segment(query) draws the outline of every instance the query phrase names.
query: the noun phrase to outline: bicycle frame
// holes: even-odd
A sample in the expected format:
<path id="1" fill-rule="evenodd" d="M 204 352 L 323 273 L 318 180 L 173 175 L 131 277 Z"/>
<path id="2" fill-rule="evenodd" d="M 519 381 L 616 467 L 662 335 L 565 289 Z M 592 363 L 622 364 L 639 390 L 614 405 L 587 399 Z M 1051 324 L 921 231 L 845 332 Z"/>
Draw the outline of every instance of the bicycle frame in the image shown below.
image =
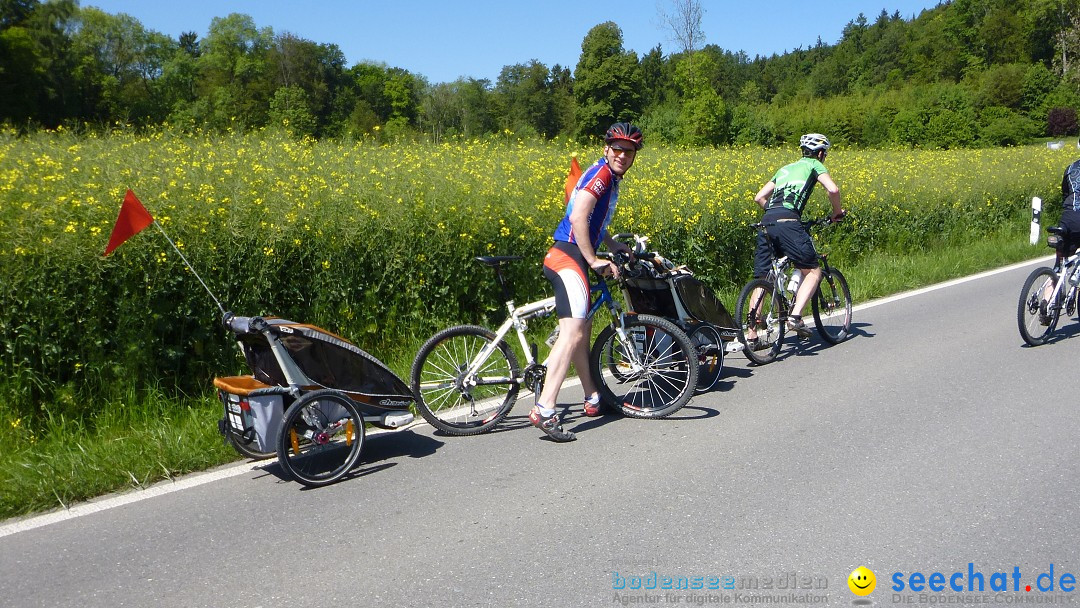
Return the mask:
<path id="1" fill-rule="evenodd" d="M 512 329 L 516 332 L 526 360 L 526 368 L 536 364 L 535 353 L 525 334 L 529 320 L 549 316 L 555 310 L 555 297 L 551 297 L 516 308 L 512 299 L 506 302 L 508 317 L 495 332 L 495 339 L 488 343 L 474 358 L 470 363 L 463 383 L 467 388 L 489 384 L 503 384 L 510 380 L 520 384 L 524 378 L 478 378 L 479 371 L 487 360 Z M 625 319 L 622 309 L 612 295 L 606 280 L 601 278 L 597 283 L 590 285 L 590 293 L 599 293 L 586 315 L 586 320 L 592 320 L 602 307 L 607 307 L 618 324 L 616 330 L 623 343 L 628 343 L 629 338 L 625 331 Z M 640 371 L 643 367 L 636 349 L 631 349 L 630 357 L 634 371 Z M 546 360 L 541 364 L 546 366 Z"/>
<path id="2" fill-rule="evenodd" d="M 772 254 L 772 264 L 766 280 L 772 280 L 775 286 L 775 293 L 779 295 L 782 307 L 781 312 L 786 316 L 794 302 L 788 298 L 786 286 L 793 268 L 793 264 L 786 255 L 778 256 L 772 240 L 767 238 L 768 230 L 766 224 L 760 223 L 752 226 L 766 234 L 766 240 Z M 820 262 L 823 276 L 828 274 L 830 270 L 827 254 L 823 254 L 817 251 L 816 244 L 814 244 L 815 252 Z M 801 223 L 808 230 L 814 227 L 827 225 L 833 222 L 830 218 Z M 756 313 L 760 308 L 762 302 L 759 295 L 755 300 L 752 308 Z"/>
<path id="3" fill-rule="evenodd" d="M 504 273 L 505 263 L 522 258 L 515 256 L 490 256 L 476 259 L 494 270 L 506 304 L 507 316 L 495 329 L 476 325 L 460 325 L 444 329 L 425 342 L 412 363 L 411 378 L 420 413 L 436 428 L 452 435 L 470 435 L 485 432 L 500 423 L 514 405 L 521 387 L 536 395 L 543 394 L 549 361 L 539 362 L 534 336 L 526 335 L 530 320 L 550 315 L 556 309 L 556 298 L 547 298 L 518 307 Z M 697 360 L 695 346 L 678 326 L 664 318 L 626 313 L 614 298 L 612 279 L 601 277 L 589 286 L 589 301 L 581 319 L 559 323 L 576 332 L 590 324 L 605 307 L 613 315 L 609 323 L 598 329 L 598 337 L 588 350 L 588 368 L 576 370 L 597 380 L 602 400 L 629 416 L 645 418 L 666 416 L 684 406 L 691 396 L 697 381 Z M 611 255 L 619 269 L 628 261 L 621 256 Z M 516 330 L 521 349 L 515 348 L 509 335 Z"/>
<path id="4" fill-rule="evenodd" d="M 527 304 L 519 308 L 515 307 L 513 300 L 508 300 L 506 304 L 509 315 L 496 331 L 496 337 L 486 345 L 474 358 L 470 363 L 467 372 L 464 376 L 464 385 L 469 388 L 484 384 L 503 384 L 509 381 L 520 383 L 523 378 L 499 378 L 484 380 L 476 378 L 480 369 L 512 329 L 516 329 L 518 337 L 528 365 L 535 364 L 532 346 L 528 342 L 525 333 L 529 319 L 547 317 L 555 308 L 555 297 L 550 298 Z"/>
<path id="5" fill-rule="evenodd" d="M 1080 251 L 1066 258 L 1062 258 L 1055 261 L 1054 271 L 1058 274 L 1058 278 L 1052 291 L 1046 299 L 1049 302 L 1058 303 L 1061 299 L 1062 290 L 1066 284 L 1071 292 L 1076 289 L 1076 285 L 1073 285 L 1069 280 L 1072 275 L 1077 272 L 1080 267 Z"/>

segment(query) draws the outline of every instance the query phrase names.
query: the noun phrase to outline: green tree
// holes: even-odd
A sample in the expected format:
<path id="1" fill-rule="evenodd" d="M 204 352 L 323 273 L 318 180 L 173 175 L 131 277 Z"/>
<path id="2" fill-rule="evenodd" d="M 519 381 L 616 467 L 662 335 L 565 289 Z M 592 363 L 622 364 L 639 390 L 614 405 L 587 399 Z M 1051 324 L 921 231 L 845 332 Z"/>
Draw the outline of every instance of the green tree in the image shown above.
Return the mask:
<path id="1" fill-rule="evenodd" d="M 348 71 L 348 85 L 355 94 L 358 105 L 361 101 L 374 115 L 376 119 L 376 124 L 381 124 L 391 117 L 391 109 L 389 101 L 386 95 L 386 83 L 390 76 L 388 66 L 370 63 L 359 63 L 351 67 Z"/>
<path id="2" fill-rule="evenodd" d="M 0 119 L 9 119 L 22 126 L 30 122 L 54 127 L 66 119 L 79 116 L 82 105 L 73 74 L 74 60 L 71 53 L 69 32 L 78 10 L 75 0 L 53 0 L 47 3 L 8 0 L 0 4 L 0 68 Z"/>
<path id="3" fill-rule="evenodd" d="M 925 138 L 925 118 L 922 111 L 911 108 L 906 108 L 897 112 L 890 127 L 890 137 L 892 141 L 911 146 L 922 146 Z"/>
<path id="4" fill-rule="evenodd" d="M 671 100 L 649 107 L 638 121 L 638 125 L 648 136 L 650 142 L 657 142 L 669 144 L 675 144 L 681 140 L 681 129 L 680 122 L 681 110 L 680 103 L 674 96 Z"/>
<path id="5" fill-rule="evenodd" d="M 1015 4 L 1011 2 L 1007 5 L 1000 5 L 987 11 L 981 20 L 977 36 L 981 44 L 982 58 L 988 65 L 1022 62 L 1026 62 L 1028 58 L 1024 24 Z"/>
<path id="6" fill-rule="evenodd" d="M 642 100 L 643 107 L 649 107 L 661 104 L 672 96 L 674 83 L 672 77 L 671 62 L 665 60 L 659 44 L 641 58 L 640 66 L 644 85 Z"/>
<path id="7" fill-rule="evenodd" d="M 1077 55 L 1080 51 L 1080 36 L 1077 31 L 1080 24 L 1080 0 L 1030 0 L 1030 6 L 1027 11 L 1034 58 L 1045 61 L 1049 57 L 1049 62 L 1060 76 L 1066 76 L 1076 68 Z"/>
<path id="8" fill-rule="evenodd" d="M 30 120 L 40 119 L 39 111 L 41 98 L 40 93 L 46 90 L 49 83 L 48 60 L 39 53 L 40 48 L 29 29 L 21 26 L 9 26 L 0 31 L 0 116 L 17 124 L 23 124 Z"/>
<path id="9" fill-rule="evenodd" d="M 1000 106 L 1017 109 L 1023 105 L 1024 99 L 1023 85 L 1029 66 L 1021 64 L 1010 63 L 990 66 L 981 76 L 980 97 L 984 106 Z"/>
<path id="10" fill-rule="evenodd" d="M 309 108 L 308 96 L 305 90 L 298 86 L 283 86 L 276 90 L 270 102 L 269 115 L 270 125 L 283 128 L 296 138 L 314 135 L 316 130 L 316 120 Z"/>
<path id="11" fill-rule="evenodd" d="M 620 120 L 636 120 L 641 114 L 641 91 L 643 87 L 640 68 L 635 53 L 623 50 L 622 30 L 614 23 L 609 21 L 593 27 L 583 39 L 582 52 L 574 74 L 575 81 L 574 93 L 577 106 L 576 117 L 579 135 L 601 135 L 611 123 Z"/>
<path id="12" fill-rule="evenodd" d="M 0 0 L 0 30 L 4 30 L 17 25 L 23 24 L 40 4 L 40 0 Z"/>
<path id="13" fill-rule="evenodd" d="M 958 81 L 962 75 L 967 53 L 961 41 L 951 29 L 946 10 L 948 7 L 940 6 L 930 12 L 924 14 L 912 31 L 910 42 L 906 52 L 914 84 L 925 84 L 941 80 Z"/>
<path id="14" fill-rule="evenodd" d="M 397 119 L 398 125 L 413 124 L 418 115 L 420 98 L 425 84 L 422 80 L 403 69 L 397 68 L 391 68 L 388 72 L 388 77 L 385 82 L 383 93 L 390 108 L 390 116 L 388 120 Z"/>
<path id="15" fill-rule="evenodd" d="M 179 46 L 163 65 L 159 85 L 162 103 L 169 109 L 168 121 L 188 127 L 194 127 L 197 122 L 192 107 L 196 102 L 198 97 L 199 74 L 198 61 L 199 53 L 197 39 L 193 33 L 181 34 Z"/>
<path id="16" fill-rule="evenodd" d="M 445 135 L 459 135 L 470 137 L 492 132 L 495 128 L 490 107 L 491 94 L 489 81 L 467 78 L 460 78 L 452 83 L 441 83 L 430 88 L 425 96 L 421 106 L 421 112 L 426 123 L 438 141 Z"/>
<path id="17" fill-rule="evenodd" d="M 431 133 L 436 143 L 440 141 L 445 134 L 452 134 L 457 131 L 454 127 L 456 94 L 454 83 L 439 83 L 429 88 L 422 100 L 420 110 L 422 119 Z"/>
<path id="18" fill-rule="evenodd" d="M 685 57 L 677 64 L 675 79 L 677 85 L 683 92 L 679 123 L 681 142 L 691 145 L 714 145 L 725 143 L 728 139 L 729 118 L 726 104 L 714 88 L 708 75 L 716 71 L 716 61 L 712 55 L 704 52 L 697 52 Z"/>
<path id="19" fill-rule="evenodd" d="M 576 132 L 576 103 L 573 90 L 574 84 L 570 69 L 556 64 L 551 71 L 552 114 L 555 127 L 557 133 L 569 136 Z"/>
<path id="20" fill-rule="evenodd" d="M 225 17 L 212 19 L 207 37 L 200 44 L 201 55 L 198 59 L 200 91 L 198 95 L 208 103 L 204 113 L 198 119 L 216 129 L 227 129 L 236 124 L 243 128 L 266 125 L 270 96 L 272 92 L 272 80 L 267 68 L 268 53 L 273 41 L 273 33 L 270 28 L 258 29 L 250 16 L 234 13 Z"/>
<path id="21" fill-rule="evenodd" d="M 552 137 L 558 132 L 555 122 L 548 68 L 538 61 L 533 60 L 526 64 L 517 64 L 503 67 L 495 86 L 494 94 L 502 127 L 523 134 L 532 133 Z"/>
<path id="22" fill-rule="evenodd" d="M 952 110 L 944 107 L 932 115 L 924 128 L 922 146 L 949 149 L 968 147 L 974 142 L 976 135 L 974 120 L 969 114 Z"/>
<path id="23" fill-rule="evenodd" d="M 984 143 L 994 146 L 1017 145 L 1024 143 L 1030 139 L 1039 129 L 1033 122 L 1010 108 L 1000 107 L 991 107 L 984 110 L 980 117 L 980 123 L 979 134 Z"/>
<path id="24" fill-rule="evenodd" d="M 339 47 L 333 44 L 320 44 L 285 33 L 274 37 L 273 45 L 268 55 L 269 70 L 274 74 L 274 83 L 279 87 L 297 87 L 304 92 L 305 104 L 315 124 L 310 135 L 321 135 L 342 131 L 342 125 L 355 102 L 355 97 L 348 96 L 348 103 L 341 100 L 348 92 L 347 80 L 344 67 L 345 59 Z M 290 99 L 295 96 L 290 92 Z"/>
<path id="25" fill-rule="evenodd" d="M 169 110 L 168 100 L 162 91 L 162 76 L 165 65 L 178 48 L 177 42 L 160 33 L 146 30 L 137 20 L 126 14 L 111 15 L 91 7 L 79 11 L 72 40 L 72 53 L 76 60 L 75 77 L 80 87 L 85 106 L 84 115 L 108 121 L 113 120 L 133 121 L 139 124 L 157 124 L 165 119 Z"/>
<path id="26" fill-rule="evenodd" d="M 1021 84 L 1021 107 L 1028 112 L 1038 112 L 1043 101 L 1049 93 L 1055 89 L 1060 80 L 1042 63 L 1035 63 L 1027 68 Z"/>
<path id="27" fill-rule="evenodd" d="M 771 146 L 780 143 L 773 130 L 767 107 L 763 105 L 753 105 L 746 103 L 742 103 L 735 106 L 731 113 L 731 124 L 730 128 L 733 142 L 737 145 L 758 145 Z"/>

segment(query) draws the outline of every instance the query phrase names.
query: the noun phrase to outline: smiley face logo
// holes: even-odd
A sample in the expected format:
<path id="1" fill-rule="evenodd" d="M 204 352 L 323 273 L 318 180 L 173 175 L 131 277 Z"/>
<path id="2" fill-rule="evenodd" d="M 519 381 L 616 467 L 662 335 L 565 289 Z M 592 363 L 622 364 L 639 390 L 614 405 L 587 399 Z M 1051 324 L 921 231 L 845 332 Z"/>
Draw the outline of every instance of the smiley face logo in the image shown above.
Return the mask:
<path id="1" fill-rule="evenodd" d="M 873 592 L 876 585 L 876 578 L 873 572 L 864 566 L 860 566 L 849 575 L 848 581 L 848 585 L 853 594 L 860 596 L 866 596 Z"/>

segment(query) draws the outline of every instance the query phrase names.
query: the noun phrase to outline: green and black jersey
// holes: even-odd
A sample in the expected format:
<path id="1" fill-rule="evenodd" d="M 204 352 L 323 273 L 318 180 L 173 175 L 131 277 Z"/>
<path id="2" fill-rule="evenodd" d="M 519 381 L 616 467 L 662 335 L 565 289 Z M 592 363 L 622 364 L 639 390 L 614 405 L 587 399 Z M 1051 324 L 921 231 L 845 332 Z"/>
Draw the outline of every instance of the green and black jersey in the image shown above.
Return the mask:
<path id="1" fill-rule="evenodd" d="M 766 211 L 783 208 L 792 211 L 801 216 L 803 210 L 820 175 L 829 173 L 826 168 L 817 158 L 805 157 L 779 169 L 771 180 L 775 184 L 775 188 L 770 199 L 765 206 Z"/>

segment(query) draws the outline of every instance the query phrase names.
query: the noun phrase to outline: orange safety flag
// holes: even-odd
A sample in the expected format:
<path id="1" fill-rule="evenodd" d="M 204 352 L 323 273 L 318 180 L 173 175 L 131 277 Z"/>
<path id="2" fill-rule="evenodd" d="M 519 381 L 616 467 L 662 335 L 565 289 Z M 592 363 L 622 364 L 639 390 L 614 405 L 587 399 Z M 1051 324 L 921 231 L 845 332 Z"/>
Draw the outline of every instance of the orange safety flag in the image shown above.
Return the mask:
<path id="1" fill-rule="evenodd" d="M 565 182 L 565 198 L 564 202 L 569 202 L 570 197 L 576 185 L 582 174 L 582 171 L 577 160 L 577 156 L 573 157 L 572 156 L 571 167 Z"/>
<path id="2" fill-rule="evenodd" d="M 129 188 L 128 189 L 108 243 L 103 255 L 106 256 L 127 240 L 153 223 L 154 219 Z"/>

